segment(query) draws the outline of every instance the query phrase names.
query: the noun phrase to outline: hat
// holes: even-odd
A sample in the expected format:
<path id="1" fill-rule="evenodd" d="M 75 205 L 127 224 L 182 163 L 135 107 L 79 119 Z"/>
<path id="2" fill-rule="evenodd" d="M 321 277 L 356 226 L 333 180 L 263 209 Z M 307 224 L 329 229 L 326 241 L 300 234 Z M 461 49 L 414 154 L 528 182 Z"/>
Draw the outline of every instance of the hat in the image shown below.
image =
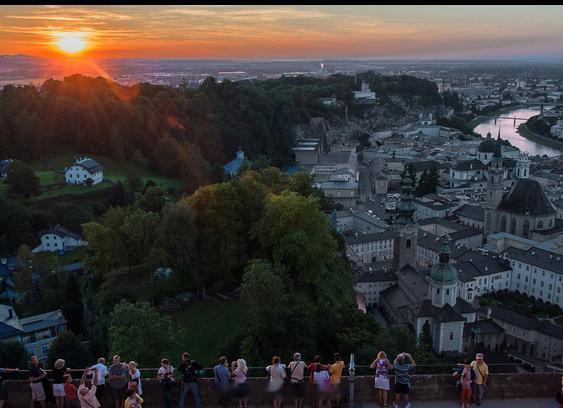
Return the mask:
<path id="1" fill-rule="evenodd" d="M 483 360 L 483 354 L 481 353 L 477 353 L 476 355 L 476 359 L 479 360 Z"/>

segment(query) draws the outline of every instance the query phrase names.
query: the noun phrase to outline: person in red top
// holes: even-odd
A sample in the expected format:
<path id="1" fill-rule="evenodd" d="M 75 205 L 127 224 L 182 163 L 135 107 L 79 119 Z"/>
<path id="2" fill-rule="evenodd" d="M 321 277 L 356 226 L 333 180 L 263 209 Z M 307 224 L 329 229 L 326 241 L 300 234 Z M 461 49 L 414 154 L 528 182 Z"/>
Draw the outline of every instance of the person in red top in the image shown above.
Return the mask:
<path id="1" fill-rule="evenodd" d="M 80 408 L 80 404 L 77 395 L 77 389 L 73 383 L 72 377 L 69 373 L 63 376 L 64 382 L 65 380 L 64 388 L 67 405 L 71 408 Z"/>
<path id="2" fill-rule="evenodd" d="M 321 356 L 317 355 L 316 355 L 314 359 L 314 362 L 310 363 L 307 367 L 309 371 L 310 375 L 310 384 L 315 384 L 314 379 L 314 375 L 316 368 L 317 364 L 321 364 L 321 370 L 328 370 L 330 366 L 326 365 L 322 365 L 321 362 Z"/>

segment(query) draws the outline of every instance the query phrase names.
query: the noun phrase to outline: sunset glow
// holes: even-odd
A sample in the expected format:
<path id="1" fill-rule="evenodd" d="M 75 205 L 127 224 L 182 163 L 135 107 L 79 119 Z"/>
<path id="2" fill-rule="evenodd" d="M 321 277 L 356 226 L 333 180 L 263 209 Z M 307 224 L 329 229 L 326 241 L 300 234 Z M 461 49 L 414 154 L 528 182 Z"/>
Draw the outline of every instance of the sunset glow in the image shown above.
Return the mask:
<path id="1" fill-rule="evenodd" d="M 24 6 L 0 6 L 0 54 L 26 54 L 43 57 L 80 56 L 91 58 L 246 58 L 286 59 L 301 58 L 356 58 L 508 58 L 515 56 L 563 57 L 563 8 L 555 6 L 417 6 L 330 6 L 272 5 L 268 6 L 136 5 L 28 5 Z"/>
<path id="2" fill-rule="evenodd" d="M 56 39 L 54 44 L 63 51 L 67 53 L 74 54 L 78 53 L 86 48 L 88 44 L 86 37 L 86 33 L 78 32 L 60 32 L 55 34 Z"/>

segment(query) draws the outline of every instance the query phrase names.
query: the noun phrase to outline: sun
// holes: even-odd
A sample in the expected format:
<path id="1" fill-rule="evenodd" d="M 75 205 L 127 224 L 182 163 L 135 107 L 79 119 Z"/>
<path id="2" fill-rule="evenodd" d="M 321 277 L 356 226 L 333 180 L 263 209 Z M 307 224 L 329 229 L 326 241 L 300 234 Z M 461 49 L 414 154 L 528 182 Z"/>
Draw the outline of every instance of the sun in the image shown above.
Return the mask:
<path id="1" fill-rule="evenodd" d="M 84 50 L 88 45 L 87 33 L 81 32 L 59 32 L 55 34 L 55 39 L 54 44 L 61 50 L 66 53 L 72 54 L 76 54 Z"/>

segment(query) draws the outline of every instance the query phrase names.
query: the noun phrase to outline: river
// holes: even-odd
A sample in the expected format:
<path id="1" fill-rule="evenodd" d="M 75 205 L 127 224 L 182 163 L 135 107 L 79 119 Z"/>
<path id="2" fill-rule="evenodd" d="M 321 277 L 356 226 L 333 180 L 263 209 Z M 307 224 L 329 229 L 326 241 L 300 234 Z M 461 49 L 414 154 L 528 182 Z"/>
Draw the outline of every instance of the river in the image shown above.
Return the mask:
<path id="1" fill-rule="evenodd" d="M 546 155 L 550 157 L 562 155 L 561 151 L 548 146 L 543 145 L 528 139 L 520 135 L 517 130 L 519 124 L 524 123 L 527 119 L 540 113 L 540 107 L 523 108 L 517 109 L 498 115 L 503 117 L 520 118 L 525 120 L 516 119 L 516 126 L 513 119 L 505 119 L 497 118 L 496 125 L 494 118 L 477 126 L 474 131 L 486 137 L 487 132 L 491 132 L 492 136 L 496 138 L 500 126 L 501 138 L 509 140 L 512 145 L 519 148 L 521 151 L 526 152 L 531 155 Z M 545 109 L 550 108 L 545 106 Z"/>

